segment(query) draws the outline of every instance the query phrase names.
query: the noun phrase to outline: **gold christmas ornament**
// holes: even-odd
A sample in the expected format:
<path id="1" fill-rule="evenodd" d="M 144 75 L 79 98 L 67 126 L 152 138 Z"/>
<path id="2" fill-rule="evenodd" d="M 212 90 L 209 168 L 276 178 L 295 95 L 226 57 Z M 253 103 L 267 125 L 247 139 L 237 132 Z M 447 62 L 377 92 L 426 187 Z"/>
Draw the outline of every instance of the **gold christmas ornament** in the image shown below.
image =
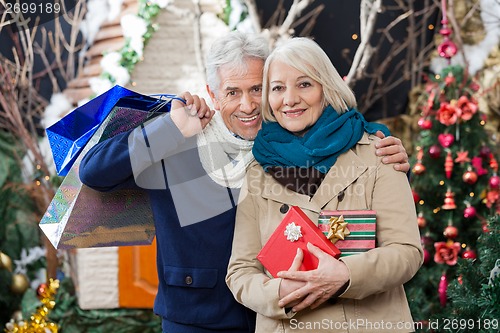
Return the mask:
<path id="1" fill-rule="evenodd" d="M 12 261 L 10 257 L 4 253 L 2 252 L 0 252 L 0 268 L 4 268 L 11 272 L 12 272 Z"/>
<path id="2" fill-rule="evenodd" d="M 338 216 L 340 217 L 334 217 L 330 218 L 329 223 L 329 231 L 327 237 L 331 242 L 335 244 L 338 240 L 345 240 L 343 239 L 351 233 L 347 227 L 348 223 L 346 222 L 345 221 L 343 215 Z"/>
<path id="3" fill-rule="evenodd" d="M 12 277 L 11 289 L 13 293 L 19 294 L 23 294 L 27 290 L 29 286 L 29 282 L 27 278 L 24 274 L 14 274 Z"/>

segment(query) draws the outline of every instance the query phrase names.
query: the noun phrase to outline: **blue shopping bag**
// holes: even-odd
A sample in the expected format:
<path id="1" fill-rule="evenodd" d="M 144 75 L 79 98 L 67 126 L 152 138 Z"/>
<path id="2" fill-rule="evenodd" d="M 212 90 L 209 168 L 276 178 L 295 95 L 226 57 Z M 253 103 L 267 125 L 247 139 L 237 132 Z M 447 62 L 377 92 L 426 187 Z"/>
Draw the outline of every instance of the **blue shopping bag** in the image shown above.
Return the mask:
<path id="1" fill-rule="evenodd" d="M 65 177 L 85 146 L 102 123 L 114 108 L 119 105 L 123 106 L 151 112 L 168 112 L 170 107 L 170 101 L 166 102 L 165 98 L 177 98 L 173 95 L 157 95 L 161 98 L 156 98 L 140 94 L 120 86 L 116 85 L 109 90 L 77 108 L 57 122 L 46 129 L 46 133 L 48 138 L 54 161 L 57 174 Z"/>

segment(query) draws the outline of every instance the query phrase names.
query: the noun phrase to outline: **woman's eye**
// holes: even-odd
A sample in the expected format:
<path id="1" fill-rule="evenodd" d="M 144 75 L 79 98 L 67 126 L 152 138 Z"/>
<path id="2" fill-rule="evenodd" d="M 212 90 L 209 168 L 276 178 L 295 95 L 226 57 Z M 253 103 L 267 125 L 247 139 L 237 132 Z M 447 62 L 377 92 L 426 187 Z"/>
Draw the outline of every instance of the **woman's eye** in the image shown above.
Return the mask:
<path id="1" fill-rule="evenodd" d="M 302 82 L 298 85 L 301 87 L 310 87 L 311 85 L 311 83 L 306 81 L 307 82 Z"/>
<path id="2" fill-rule="evenodd" d="M 273 88 L 272 86 L 272 91 L 281 91 L 282 89 L 282 87 L 280 86 L 274 86 Z"/>

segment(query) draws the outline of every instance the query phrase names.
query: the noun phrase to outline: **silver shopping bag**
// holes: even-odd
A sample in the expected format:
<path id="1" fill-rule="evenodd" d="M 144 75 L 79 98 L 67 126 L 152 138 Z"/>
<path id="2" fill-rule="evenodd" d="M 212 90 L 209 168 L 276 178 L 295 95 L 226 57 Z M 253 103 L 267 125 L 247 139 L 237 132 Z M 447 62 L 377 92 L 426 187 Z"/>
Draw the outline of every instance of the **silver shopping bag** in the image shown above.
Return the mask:
<path id="1" fill-rule="evenodd" d="M 169 111 L 172 96 L 164 95 L 159 99 L 137 94 L 137 95 L 120 98 L 114 105 L 73 162 L 70 169 L 51 202 L 39 225 L 54 247 L 58 249 L 129 245 L 144 245 L 152 243 L 155 233 L 152 213 L 146 191 L 139 189 L 126 189 L 108 192 L 102 192 L 96 191 L 82 184 L 79 178 L 79 171 L 80 163 L 85 155 L 93 146 L 101 141 L 136 127 L 140 124 L 162 113 Z"/>

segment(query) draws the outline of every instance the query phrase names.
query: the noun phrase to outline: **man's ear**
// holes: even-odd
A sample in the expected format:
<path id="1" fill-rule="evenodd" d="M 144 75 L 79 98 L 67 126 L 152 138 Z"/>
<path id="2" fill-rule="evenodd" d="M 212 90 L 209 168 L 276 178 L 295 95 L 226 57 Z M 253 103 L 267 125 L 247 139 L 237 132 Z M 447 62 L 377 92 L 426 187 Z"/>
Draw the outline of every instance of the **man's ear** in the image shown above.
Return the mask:
<path id="1" fill-rule="evenodd" d="M 207 92 L 209 95 L 212 101 L 212 103 L 214 107 L 214 109 L 219 111 L 220 109 L 220 104 L 218 100 L 215 95 L 215 94 L 210 88 L 208 84 L 207 83 L 206 88 Z"/>

